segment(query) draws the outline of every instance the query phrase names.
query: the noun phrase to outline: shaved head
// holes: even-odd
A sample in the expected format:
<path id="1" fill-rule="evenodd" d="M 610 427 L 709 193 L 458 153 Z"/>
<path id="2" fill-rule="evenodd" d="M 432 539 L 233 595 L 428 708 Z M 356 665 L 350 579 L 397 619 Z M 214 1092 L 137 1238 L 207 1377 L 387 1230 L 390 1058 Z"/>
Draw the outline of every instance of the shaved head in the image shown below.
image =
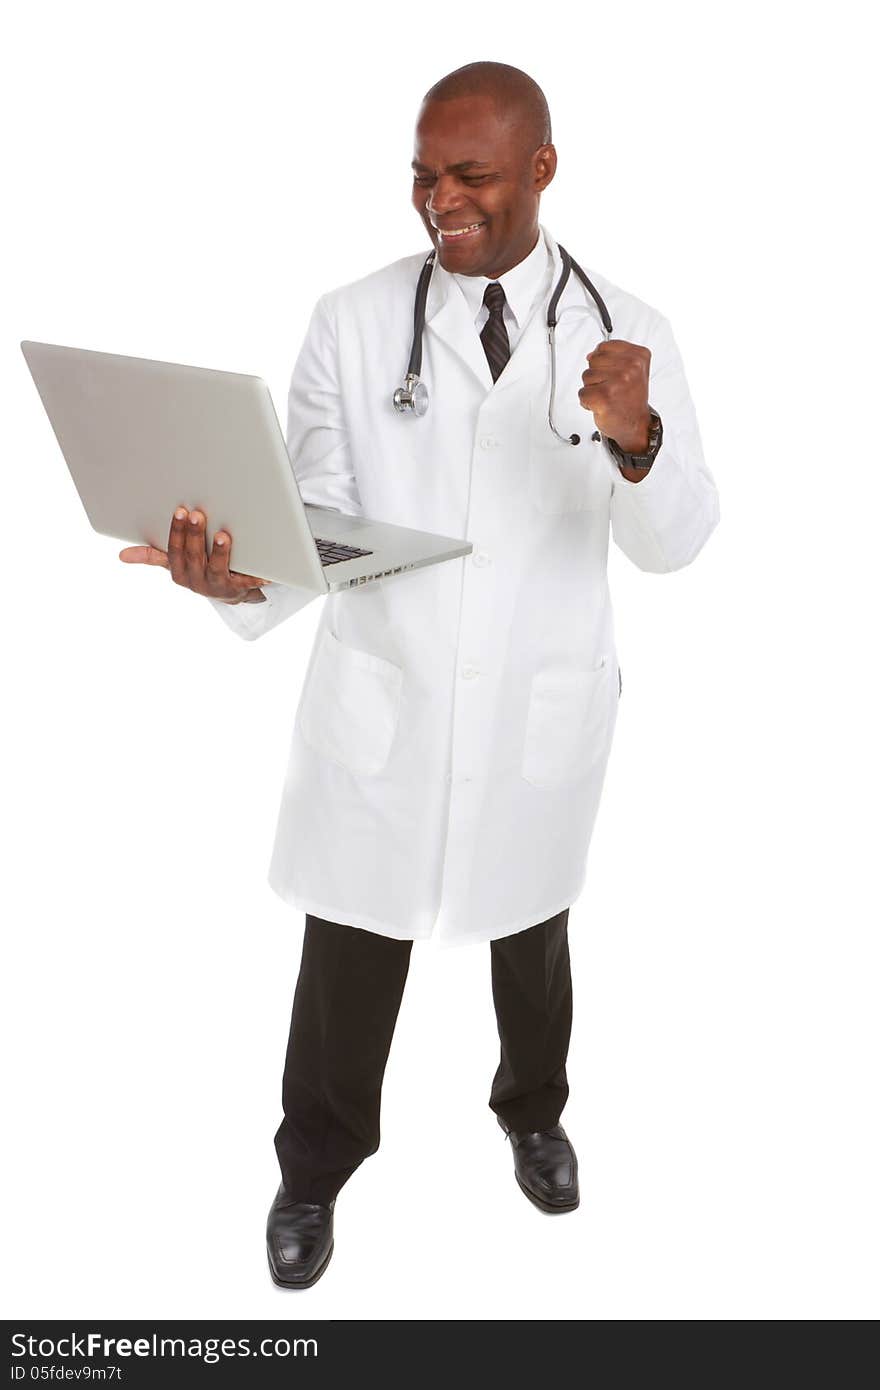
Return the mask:
<path id="1" fill-rule="evenodd" d="M 422 103 L 451 101 L 463 97 L 488 97 L 504 121 L 515 125 L 523 143 L 523 151 L 529 153 L 552 140 L 550 113 L 543 91 L 530 76 L 518 68 L 498 62 L 480 61 L 462 66 L 442 78 L 425 93 Z"/>
<path id="2" fill-rule="evenodd" d="M 446 271 L 495 279 L 525 258 L 539 242 L 539 197 L 554 177 L 557 163 L 546 99 L 538 84 L 522 70 L 500 62 L 473 62 L 448 74 L 430 88 L 422 100 L 415 131 L 412 201 Z"/>

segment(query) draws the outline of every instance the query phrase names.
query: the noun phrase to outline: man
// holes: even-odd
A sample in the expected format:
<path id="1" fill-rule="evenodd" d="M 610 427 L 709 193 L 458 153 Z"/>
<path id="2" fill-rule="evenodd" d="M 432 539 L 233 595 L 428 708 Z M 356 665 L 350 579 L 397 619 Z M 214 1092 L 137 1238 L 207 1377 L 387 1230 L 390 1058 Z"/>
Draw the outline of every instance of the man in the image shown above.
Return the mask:
<path id="1" fill-rule="evenodd" d="M 269 877 L 277 893 L 307 914 L 283 1083 L 283 1118 L 275 1140 L 282 1178 L 267 1224 L 271 1276 L 283 1287 L 307 1288 L 324 1272 L 332 1252 L 335 1197 L 359 1164 L 378 1147 L 381 1085 L 414 940 L 488 941 L 501 1052 L 489 1102 L 510 1142 L 516 1179 L 525 1196 L 544 1213 L 571 1212 L 579 1202 L 577 1159 L 559 1119 L 569 1093 L 565 1067 L 572 1021 L 567 910 L 580 893 L 621 691 L 606 573 L 609 523 L 616 543 L 643 570 L 665 572 L 690 563 L 718 521 L 718 504 L 677 348 L 663 316 L 594 273 L 589 276 L 611 314 L 615 336 L 605 341 L 598 305 L 573 275 L 557 303 L 554 430 L 549 425 L 548 301 L 562 264 L 559 247 L 538 219 L 540 196 L 557 170 L 546 100 L 532 78 L 507 65 L 481 61 L 445 76 L 425 96 L 416 128 L 412 199 L 438 255 L 426 304 L 423 373 L 431 395 L 427 414 L 400 416 L 391 400 L 407 364 L 415 290 L 425 253 L 399 261 L 319 299 L 291 380 L 288 449 L 305 502 L 472 540 L 472 555 L 327 598 L 298 709 Z M 207 557 L 204 515 L 177 510 L 166 552 L 132 547 L 121 558 L 168 565 L 176 582 L 206 595 L 238 635 L 253 640 L 298 610 L 295 591 L 229 570 L 231 536 L 219 532 Z"/>

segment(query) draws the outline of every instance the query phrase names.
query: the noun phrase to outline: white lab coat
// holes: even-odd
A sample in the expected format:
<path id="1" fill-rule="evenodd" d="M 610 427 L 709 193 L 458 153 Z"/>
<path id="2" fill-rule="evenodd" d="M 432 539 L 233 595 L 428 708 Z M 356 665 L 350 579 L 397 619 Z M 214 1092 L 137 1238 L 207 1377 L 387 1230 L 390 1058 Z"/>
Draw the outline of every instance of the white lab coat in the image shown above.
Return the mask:
<path id="1" fill-rule="evenodd" d="M 504 937 L 534 925 L 572 904 L 579 894 L 617 716 L 619 673 L 606 569 L 609 534 L 641 570 L 666 573 L 694 559 L 720 517 L 716 489 L 703 457 L 697 421 L 670 324 L 659 312 L 586 268 L 611 313 L 615 336 L 651 348 L 650 403 L 663 418 L 663 446 L 649 473 L 636 484 L 625 480 L 577 397 L 587 355 L 603 338 L 599 312 L 573 274 L 558 304 L 556 427 L 583 438 L 578 447 L 557 441 L 548 428 L 549 353 L 546 328 L 547 293 L 539 295 L 508 363 L 494 386 L 470 310 L 456 280 L 437 265 L 427 304 L 422 375 L 431 395 L 426 416 L 398 415 L 391 404 L 410 352 L 414 288 L 426 254 L 423 250 L 320 297 L 292 376 L 287 444 L 304 501 L 473 541 L 473 554 L 326 598 L 296 714 L 269 875 L 270 886 L 299 910 L 396 938 L 465 943 Z M 225 622 L 244 639 L 258 638 L 296 611 L 302 601 L 293 590 L 271 583 L 264 604 L 230 606 L 211 600 Z M 544 227 L 555 283 L 560 267 L 557 244 Z"/>

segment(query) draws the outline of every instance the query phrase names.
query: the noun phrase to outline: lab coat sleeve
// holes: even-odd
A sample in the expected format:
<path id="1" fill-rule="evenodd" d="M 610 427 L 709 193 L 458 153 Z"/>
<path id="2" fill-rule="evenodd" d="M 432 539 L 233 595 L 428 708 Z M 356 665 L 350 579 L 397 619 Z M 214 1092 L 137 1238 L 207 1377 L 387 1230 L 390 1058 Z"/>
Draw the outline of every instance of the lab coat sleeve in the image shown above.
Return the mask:
<path id="1" fill-rule="evenodd" d="M 686 566 L 696 557 L 720 519 L 717 489 L 703 456 L 699 429 L 682 362 L 669 322 L 658 314 L 658 325 L 647 345 L 652 353 L 649 377 L 649 402 L 663 422 L 663 443 L 648 473 L 636 483 L 624 478 L 606 445 L 602 445 L 612 466 L 614 478 L 611 505 L 612 539 L 639 569 L 650 572 L 670 572 Z"/>
<path id="2" fill-rule="evenodd" d="M 359 514 L 362 510 L 349 447 L 349 438 L 342 405 L 337 334 L 326 295 L 318 300 L 292 374 L 288 397 L 287 448 L 302 499 L 307 504 L 318 505 L 349 514 Z M 264 585 L 265 602 L 230 605 L 215 599 L 208 599 L 228 626 L 244 640 L 255 640 L 301 609 L 313 596 L 276 581 Z"/>

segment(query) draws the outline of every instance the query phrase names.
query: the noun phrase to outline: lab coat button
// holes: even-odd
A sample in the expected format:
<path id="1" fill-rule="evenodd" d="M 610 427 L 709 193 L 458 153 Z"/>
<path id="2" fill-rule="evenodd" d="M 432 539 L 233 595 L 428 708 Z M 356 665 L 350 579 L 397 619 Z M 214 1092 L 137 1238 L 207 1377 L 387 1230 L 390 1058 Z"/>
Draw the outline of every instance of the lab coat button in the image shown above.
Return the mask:
<path id="1" fill-rule="evenodd" d="M 478 567 L 484 567 L 490 564 L 492 558 L 485 552 L 475 552 L 473 556 L 473 564 Z"/>
<path id="2" fill-rule="evenodd" d="M 496 437 L 489 435 L 480 436 L 479 444 L 482 449 L 487 450 L 497 447 L 498 441 Z"/>
<path id="3" fill-rule="evenodd" d="M 461 676 L 465 679 L 472 679 L 479 675 L 478 669 L 472 665 L 467 664 L 461 667 Z"/>

